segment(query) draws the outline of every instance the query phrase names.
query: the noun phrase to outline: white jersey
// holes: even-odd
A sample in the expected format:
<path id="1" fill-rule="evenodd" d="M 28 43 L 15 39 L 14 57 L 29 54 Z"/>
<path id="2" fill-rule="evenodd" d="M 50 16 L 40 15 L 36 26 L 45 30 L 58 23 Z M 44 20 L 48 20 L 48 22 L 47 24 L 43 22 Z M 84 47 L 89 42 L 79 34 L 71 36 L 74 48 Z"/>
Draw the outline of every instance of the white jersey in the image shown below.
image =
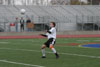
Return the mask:
<path id="1" fill-rule="evenodd" d="M 57 28 L 53 27 L 49 30 L 51 33 L 46 33 L 46 34 L 48 38 L 48 39 L 52 38 L 56 39 L 56 29 Z"/>

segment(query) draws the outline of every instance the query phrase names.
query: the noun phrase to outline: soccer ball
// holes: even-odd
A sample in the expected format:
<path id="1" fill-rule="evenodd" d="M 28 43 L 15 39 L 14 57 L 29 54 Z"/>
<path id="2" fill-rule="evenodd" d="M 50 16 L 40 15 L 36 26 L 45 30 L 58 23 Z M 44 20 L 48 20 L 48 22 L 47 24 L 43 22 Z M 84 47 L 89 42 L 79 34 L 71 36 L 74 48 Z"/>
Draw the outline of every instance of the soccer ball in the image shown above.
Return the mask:
<path id="1" fill-rule="evenodd" d="M 26 10 L 24 9 L 22 9 L 20 10 L 21 14 L 25 14 Z"/>

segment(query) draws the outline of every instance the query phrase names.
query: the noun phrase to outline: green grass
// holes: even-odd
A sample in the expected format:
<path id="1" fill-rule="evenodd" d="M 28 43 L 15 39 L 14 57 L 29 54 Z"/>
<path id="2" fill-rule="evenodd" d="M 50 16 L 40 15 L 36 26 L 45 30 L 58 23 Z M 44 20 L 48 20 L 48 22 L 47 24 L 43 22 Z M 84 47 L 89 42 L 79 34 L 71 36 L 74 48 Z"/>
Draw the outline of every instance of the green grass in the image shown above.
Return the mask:
<path id="1" fill-rule="evenodd" d="M 82 56 L 72 55 L 64 54 L 60 54 L 60 58 L 58 59 L 56 59 L 54 54 L 50 53 L 46 53 L 47 57 L 46 59 L 42 59 L 41 56 L 41 51 L 40 53 L 41 49 L 40 51 L 41 45 L 47 40 L 45 39 L 2 39 L 4 40 L 0 40 L 0 60 L 5 60 L 13 62 L 22 63 L 28 64 L 37 65 L 48 67 L 100 67 L 100 58 L 95 58 L 88 57 Z M 100 38 L 63 38 L 61 39 L 57 39 L 55 47 L 58 52 L 60 53 L 64 53 L 75 54 L 81 55 L 96 56 L 94 57 L 98 56 L 100 57 L 100 49 L 98 48 L 86 48 L 75 46 L 69 46 L 66 44 L 72 43 L 76 43 L 80 44 L 85 43 L 95 42 L 99 42 Z M 33 66 L 29 66 L 20 64 L 11 63 L 0 61 L 0 67 L 31 67 Z M 51 52 L 51 50 L 50 49 L 46 49 L 46 51 Z M 36 50 L 37 51 L 32 51 L 32 50 Z M 9 48 L 11 49 L 6 49 Z M 26 50 L 21 50 L 24 49 Z M 33 67 L 35 67 L 34 65 Z"/>

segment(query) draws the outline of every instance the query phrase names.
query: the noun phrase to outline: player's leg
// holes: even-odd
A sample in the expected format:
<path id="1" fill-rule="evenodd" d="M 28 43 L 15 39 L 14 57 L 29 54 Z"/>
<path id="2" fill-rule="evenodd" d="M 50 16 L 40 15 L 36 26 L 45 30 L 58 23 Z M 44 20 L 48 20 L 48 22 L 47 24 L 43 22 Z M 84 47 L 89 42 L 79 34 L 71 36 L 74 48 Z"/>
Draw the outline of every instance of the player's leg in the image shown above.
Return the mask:
<path id="1" fill-rule="evenodd" d="M 42 53 L 42 58 L 46 58 L 45 51 L 46 45 L 42 45 L 41 49 Z"/>
<path id="2" fill-rule="evenodd" d="M 45 48 L 48 47 L 49 48 L 50 39 L 48 40 L 44 43 L 44 46 L 43 44 L 41 48 L 42 54 L 42 58 L 46 58 L 45 53 Z"/>
<path id="3" fill-rule="evenodd" d="M 50 44 L 49 48 L 51 49 L 56 56 L 56 58 L 59 58 L 59 56 L 56 50 L 53 46 L 53 44 Z"/>

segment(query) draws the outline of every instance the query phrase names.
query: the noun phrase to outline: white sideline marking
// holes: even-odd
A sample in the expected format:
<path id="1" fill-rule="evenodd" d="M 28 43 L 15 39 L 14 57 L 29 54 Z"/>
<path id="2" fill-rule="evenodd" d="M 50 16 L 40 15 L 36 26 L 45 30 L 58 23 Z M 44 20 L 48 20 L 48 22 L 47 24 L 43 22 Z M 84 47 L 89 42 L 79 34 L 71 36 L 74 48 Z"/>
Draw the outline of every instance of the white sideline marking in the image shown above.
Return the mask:
<path id="1" fill-rule="evenodd" d="M 80 47 L 74 46 L 58 46 L 57 44 L 57 47 L 75 47 L 79 48 Z"/>
<path id="2" fill-rule="evenodd" d="M 79 41 L 90 41 L 88 40 L 76 40 Z"/>
<path id="3" fill-rule="evenodd" d="M 93 40 L 96 41 L 100 41 L 100 40 Z"/>
<path id="4" fill-rule="evenodd" d="M 65 55 L 78 56 L 82 57 L 95 58 L 100 59 L 100 56 L 96 56 L 86 55 L 77 54 L 67 53 L 58 53 L 64 55 Z M 37 52 L 42 52 L 37 50 L 33 50 L 21 49 L 17 49 L 5 48 L 0 48 L 0 49 L 13 50 L 24 51 Z M 53 52 L 48 52 L 48 51 L 45 53 L 51 53 Z"/>
<path id="5" fill-rule="evenodd" d="M 10 42 L 0 42 L 0 43 L 4 44 L 8 44 Z"/>
<path id="6" fill-rule="evenodd" d="M 0 62 L 8 63 L 13 64 L 22 65 L 27 66 L 38 67 L 43 67 L 45 66 L 36 65 L 28 64 L 16 62 L 4 60 L 0 60 Z"/>

